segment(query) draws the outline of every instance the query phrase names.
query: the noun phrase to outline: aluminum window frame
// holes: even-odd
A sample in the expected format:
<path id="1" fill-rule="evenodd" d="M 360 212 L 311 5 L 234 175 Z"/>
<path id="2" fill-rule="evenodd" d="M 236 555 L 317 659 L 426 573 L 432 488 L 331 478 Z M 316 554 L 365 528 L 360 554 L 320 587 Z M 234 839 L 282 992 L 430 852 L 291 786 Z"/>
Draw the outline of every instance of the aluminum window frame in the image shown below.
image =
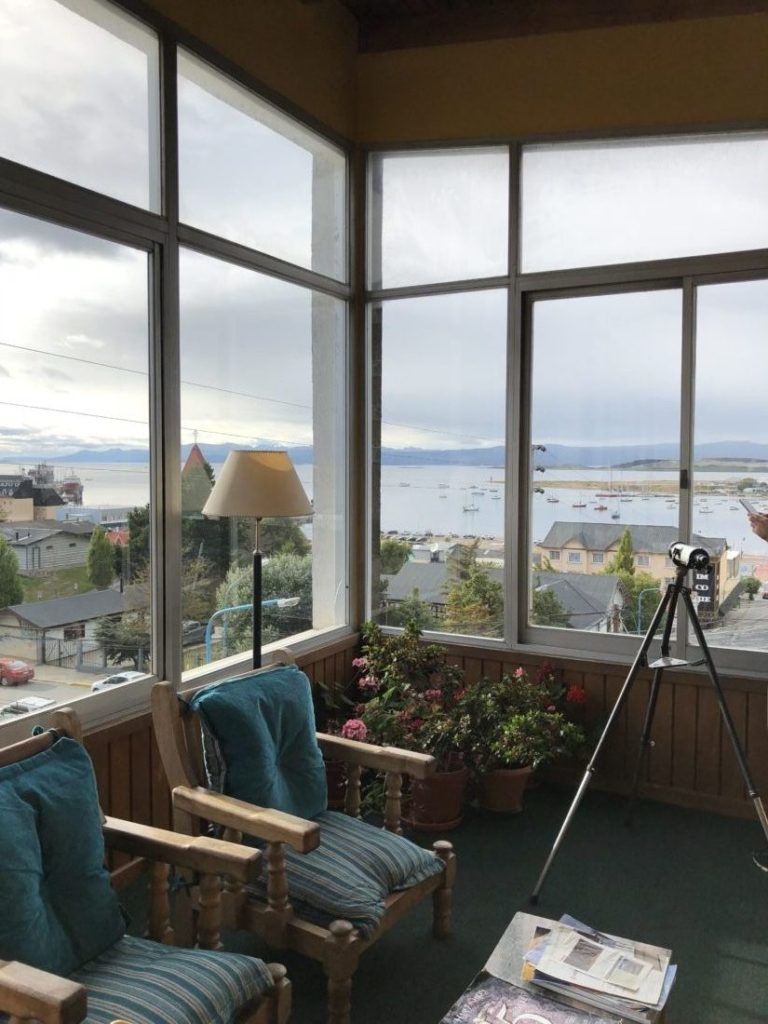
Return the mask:
<path id="1" fill-rule="evenodd" d="M 159 168 L 161 201 L 160 212 L 141 208 L 0 156 L 0 207 L 143 251 L 148 259 L 149 420 L 151 569 L 152 587 L 153 673 L 137 683 L 73 699 L 86 730 L 107 726 L 148 711 L 151 685 L 158 678 L 166 678 L 183 688 L 221 678 L 250 664 L 250 651 L 181 676 L 181 592 L 176 588 L 181 575 L 181 477 L 179 252 L 180 246 L 343 300 L 346 308 L 343 358 L 348 371 L 352 349 L 351 325 L 356 307 L 356 279 L 361 261 L 355 250 L 353 144 L 303 112 L 207 45 L 137 0 L 97 0 L 143 24 L 157 36 L 159 61 L 156 109 L 152 117 L 160 122 Z M 345 165 L 345 278 L 344 282 L 179 223 L 177 87 L 177 55 L 181 47 L 275 108 L 276 115 L 296 122 L 342 153 Z M 347 371 L 344 390 L 347 412 L 342 441 L 346 471 L 342 496 L 343 546 L 346 569 L 345 622 L 275 643 L 274 649 L 289 647 L 298 657 L 352 633 L 349 579 L 353 572 L 350 550 L 350 526 L 355 497 L 349 471 L 349 454 L 352 449 L 354 384 Z M 32 726 L 48 722 L 49 709 L 0 723 L 4 740 L 12 742 L 27 736 Z M 265 647 L 266 662 L 271 648 Z"/>

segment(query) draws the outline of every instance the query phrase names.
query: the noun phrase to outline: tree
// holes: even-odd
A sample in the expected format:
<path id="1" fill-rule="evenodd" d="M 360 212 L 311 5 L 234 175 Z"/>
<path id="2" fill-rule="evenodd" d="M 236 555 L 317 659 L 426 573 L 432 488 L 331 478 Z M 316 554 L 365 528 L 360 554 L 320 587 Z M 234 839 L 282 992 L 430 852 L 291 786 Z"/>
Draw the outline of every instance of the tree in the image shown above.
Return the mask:
<path id="1" fill-rule="evenodd" d="M 92 533 L 87 556 L 87 569 L 88 577 L 93 586 L 100 589 L 106 589 L 112 582 L 115 575 L 115 568 L 113 547 L 103 529 L 97 527 Z"/>
<path id="2" fill-rule="evenodd" d="M 22 586 L 19 576 L 17 560 L 13 551 L 5 538 L 0 535 L 0 607 L 4 608 L 13 605 L 22 603 L 24 595 Z"/>
<path id="3" fill-rule="evenodd" d="M 624 528 L 616 553 L 611 561 L 603 571 L 606 574 L 619 574 L 623 572 L 633 575 L 635 572 L 634 555 L 631 534 L 628 528 Z"/>
<path id="4" fill-rule="evenodd" d="M 535 585 L 532 597 L 531 623 L 537 625 L 553 626 L 571 628 L 570 615 L 555 591 L 549 586 Z"/>
<path id="5" fill-rule="evenodd" d="M 150 626 L 148 609 L 142 608 L 135 611 L 125 613 L 121 616 L 103 617 L 98 623 L 95 630 L 95 637 L 104 650 L 107 663 L 123 666 L 126 662 L 131 662 L 135 670 L 144 670 L 148 667 L 150 648 Z"/>
<path id="6" fill-rule="evenodd" d="M 307 556 L 311 550 L 311 544 L 298 523 L 294 520 L 283 518 L 277 519 L 266 519 L 260 524 L 259 533 L 259 547 L 265 557 L 281 554 L 291 554 L 301 556 Z"/>
<path id="7" fill-rule="evenodd" d="M 385 615 L 386 624 L 392 626 L 399 626 L 404 627 L 410 623 L 420 631 L 435 629 L 438 624 L 438 620 L 429 603 L 420 599 L 418 588 L 414 588 L 410 595 L 403 601 L 387 609 Z"/>
<path id="8" fill-rule="evenodd" d="M 128 512 L 129 543 L 126 554 L 127 572 L 126 583 L 131 582 L 139 574 L 148 568 L 150 553 L 150 538 L 149 503 L 142 507 L 136 507 Z"/>
<path id="9" fill-rule="evenodd" d="M 380 572 L 389 575 L 397 574 L 409 558 L 412 548 L 407 542 L 398 540 L 394 538 L 385 538 L 380 545 Z"/>
<path id="10" fill-rule="evenodd" d="M 649 626 L 654 612 L 661 598 L 660 582 L 648 572 L 629 572 L 621 569 L 617 574 L 625 594 L 625 601 L 622 613 L 622 623 L 628 632 L 641 632 Z"/>
<path id="11" fill-rule="evenodd" d="M 747 594 L 750 601 L 754 601 L 755 596 L 760 590 L 762 586 L 760 580 L 753 576 L 749 576 L 742 579 L 742 587 Z"/>
<path id="12" fill-rule="evenodd" d="M 503 588 L 500 582 L 491 578 L 486 568 L 473 563 L 465 572 L 464 578 L 457 578 L 448 588 L 444 623 L 448 631 L 496 636 L 502 635 L 503 625 Z"/>

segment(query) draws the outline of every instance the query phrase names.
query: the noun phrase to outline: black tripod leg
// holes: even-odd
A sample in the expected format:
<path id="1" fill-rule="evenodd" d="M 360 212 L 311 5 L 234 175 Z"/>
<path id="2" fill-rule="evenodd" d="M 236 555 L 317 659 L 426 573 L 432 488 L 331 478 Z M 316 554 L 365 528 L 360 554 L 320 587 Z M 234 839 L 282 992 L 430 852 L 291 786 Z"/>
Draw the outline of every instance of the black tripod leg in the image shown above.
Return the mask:
<path id="1" fill-rule="evenodd" d="M 761 798 L 757 792 L 748 767 L 725 697 L 694 606 L 689 594 L 685 592 L 684 599 L 693 629 L 701 649 L 717 699 L 721 715 L 732 744 L 735 755 L 750 798 L 752 802 L 766 838 L 768 841 L 768 817 Z"/>
<path id="2" fill-rule="evenodd" d="M 584 794 L 595 768 L 595 764 L 604 743 L 628 695 L 637 673 L 646 663 L 646 654 L 653 640 L 659 623 L 670 602 L 673 592 L 677 593 L 676 585 L 670 584 L 661 600 L 635 658 L 585 771 L 574 798 L 559 831 L 549 855 L 540 874 L 529 900 L 530 904 L 536 904 L 542 887 L 551 866 Z"/>
<path id="3" fill-rule="evenodd" d="M 625 814 L 625 825 L 630 826 L 634 807 L 636 801 L 642 767 L 648 750 L 653 744 L 651 737 L 651 731 L 663 669 L 659 668 L 654 670 L 638 752 L 632 787 Z"/>

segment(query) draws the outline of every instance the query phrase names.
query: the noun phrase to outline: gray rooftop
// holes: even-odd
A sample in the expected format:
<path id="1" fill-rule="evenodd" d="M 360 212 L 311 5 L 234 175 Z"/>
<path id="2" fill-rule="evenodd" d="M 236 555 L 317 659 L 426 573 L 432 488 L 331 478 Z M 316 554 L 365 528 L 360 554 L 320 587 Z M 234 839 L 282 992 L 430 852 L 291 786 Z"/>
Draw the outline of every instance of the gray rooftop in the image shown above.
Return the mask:
<path id="1" fill-rule="evenodd" d="M 410 597 L 414 590 L 418 590 L 419 599 L 431 604 L 444 604 L 450 577 L 450 565 L 443 562 L 424 562 L 410 561 L 405 563 L 397 574 L 385 576 L 388 581 L 386 596 L 388 600 L 401 601 Z M 503 569 L 490 566 L 483 567 L 491 578 L 503 583 Z"/>
<path id="2" fill-rule="evenodd" d="M 680 540 L 680 532 L 675 526 L 570 522 L 566 521 L 555 521 L 543 540 L 537 543 L 540 548 L 559 549 L 573 542 L 590 551 L 608 551 L 617 546 L 624 531 L 629 530 L 632 540 L 633 549 L 636 553 L 667 554 L 670 545 Z M 703 547 L 712 555 L 719 555 L 726 549 L 727 541 L 721 537 L 707 537 L 693 533 L 691 541 L 694 545 Z"/>
<path id="3" fill-rule="evenodd" d="M 140 587 L 128 587 L 123 594 L 113 589 L 91 591 L 73 596 L 57 598 L 45 601 L 31 602 L 9 606 L 7 610 L 13 613 L 21 620 L 39 629 L 49 629 L 120 613 L 140 606 L 147 603 L 145 589 Z"/>
<path id="4" fill-rule="evenodd" d="M 617 591 L 621 589 L 621 583 L 618 576 L 609 574 L 562 573 L 536 570 L 532 575 L 532 587 L 537 590 L 546 589 L 553 590 L 570 617 L 570 623 L 573 628 L 589 629 L 605 618 L 619 598 Z"/>

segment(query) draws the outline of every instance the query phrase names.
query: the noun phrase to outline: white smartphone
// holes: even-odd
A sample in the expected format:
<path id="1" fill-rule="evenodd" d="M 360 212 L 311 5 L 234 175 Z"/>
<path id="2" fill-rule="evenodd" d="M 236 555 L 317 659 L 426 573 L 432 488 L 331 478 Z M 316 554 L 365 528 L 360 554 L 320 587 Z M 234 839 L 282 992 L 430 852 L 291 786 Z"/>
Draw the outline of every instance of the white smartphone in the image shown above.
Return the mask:
<path id="1" fill-rule="evenodd" d="M 748 500 L 743 498 L 739 498 L 740 503 L 746 510 L 749 514 L 753 515 L 757 515 L 759 514 L 757 510 Z"/>

